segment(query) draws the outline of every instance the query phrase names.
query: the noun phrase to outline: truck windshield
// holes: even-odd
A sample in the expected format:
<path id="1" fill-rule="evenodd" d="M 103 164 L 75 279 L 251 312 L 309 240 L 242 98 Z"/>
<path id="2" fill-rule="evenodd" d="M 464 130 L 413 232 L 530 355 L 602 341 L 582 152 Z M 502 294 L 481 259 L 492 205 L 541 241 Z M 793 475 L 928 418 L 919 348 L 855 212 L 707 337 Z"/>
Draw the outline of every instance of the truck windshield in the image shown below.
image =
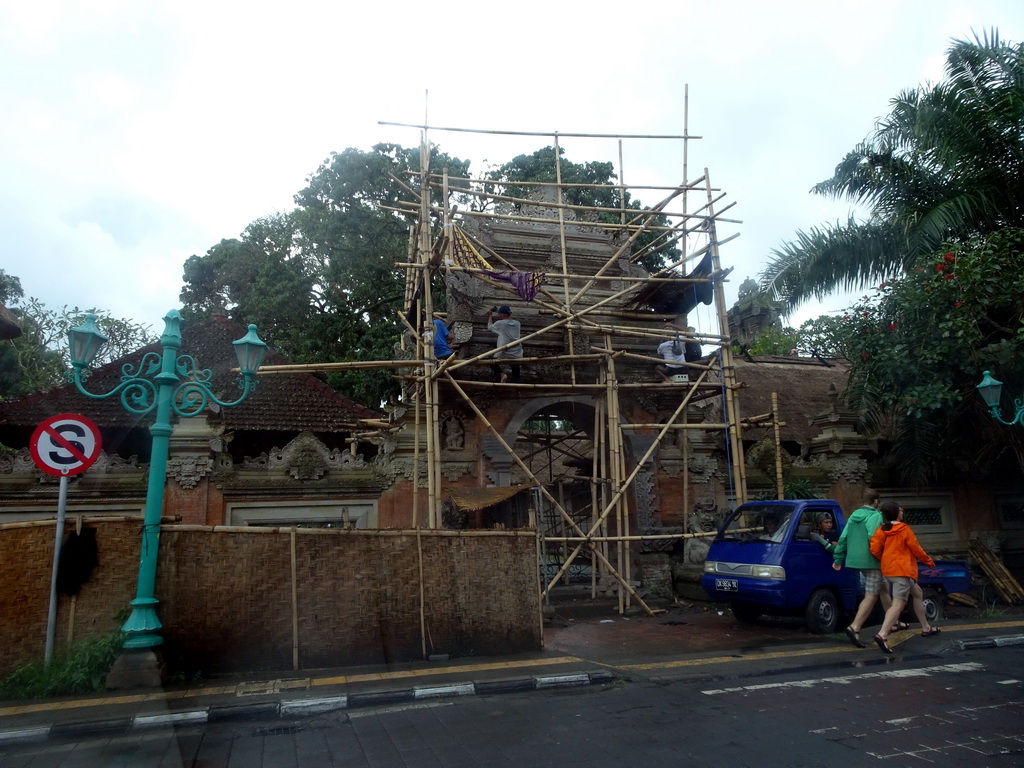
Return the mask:
<path id="1" fill-rule="evenodd" d="M 718 538 L 736 541 L 764 541 L 783 542 L 794 510 L 794 505 L 766 505 L 748 504 L 740 507 L 731 514 Z"/>

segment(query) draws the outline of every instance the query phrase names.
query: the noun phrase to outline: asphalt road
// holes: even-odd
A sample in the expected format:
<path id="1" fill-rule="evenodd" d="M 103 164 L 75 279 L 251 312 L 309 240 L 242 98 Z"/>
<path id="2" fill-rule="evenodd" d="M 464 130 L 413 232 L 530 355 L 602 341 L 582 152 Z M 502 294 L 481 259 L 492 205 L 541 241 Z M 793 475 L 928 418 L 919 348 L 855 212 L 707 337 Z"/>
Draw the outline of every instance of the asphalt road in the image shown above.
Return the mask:
<path id="1" fill-rule="evenodd" d="M 707 675 L 706 668 L 665 665 L 633 670 L 628 679 L 600 686 L 418 702 L 294 719 L 169 726 L 126 735 L 101 736 L 0 747 L 2 768 L 108 768 L 162 766 L 269 768 L 337 766 L 355 767 L 500 766 L 529 767 L 682 766 L 851 768 L 877 764 L 882 766 L 1010 768 L 1024 763 L 1024 645 L 883 658 L 869 654 L 854 663 L 809 655 L 801 667 L 780 668 L 757 658 L 731 665 L 727 674 Z"/>

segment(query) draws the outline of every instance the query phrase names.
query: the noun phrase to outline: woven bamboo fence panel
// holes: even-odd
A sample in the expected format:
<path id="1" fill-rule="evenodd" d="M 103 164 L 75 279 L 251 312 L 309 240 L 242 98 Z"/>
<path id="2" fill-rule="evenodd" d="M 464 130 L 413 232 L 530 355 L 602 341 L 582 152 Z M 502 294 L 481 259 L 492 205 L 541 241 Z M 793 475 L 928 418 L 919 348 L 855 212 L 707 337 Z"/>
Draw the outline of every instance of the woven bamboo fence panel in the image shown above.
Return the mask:
<path id="1" fill-rule="evenodd" d="M 55 523 L 0 528 L 0 675 L 5 675 L 25 661 L 42 661 L 46 635 L 55 533 Z M 54 649 L 59 650 L 74 640 L 93 634 L 106 634 L 117 629 L 126 616 L 124 609 L 135 594 L 142 520 L 97 522 L 98 565 L 77 596 L 59 595 Z M 75 524 L 70 519 L 65 540 Z"/>
<path id="2" fill-rule="evenodd" d="M 535 537 L 528 531 L 475 532 L 471 535 L 434 531 L 363 531 L 162 527 L 156 590 L 165 643 L 162 648 L 169 670 L 210 674 L 264 670 L 291 670 L 296 658 L 300 669 L 416 660 L 426 654 L 484 655 L 536 650 L 541 647 Z M 53 526 L 23 528 L 0 527 L 0 575 L 6 588 L 0 600 L 0 675 L 27 660 L 43 657 L 52 552 Z M 74 636 L 117 628 L 117 615 L 134 596 L 141 522 L 113 523 L 97 523 L 100 564 L 75 600 Z M 68 637 L 70 599 L 62 596 L 58 620 L 58 648 Z"/>

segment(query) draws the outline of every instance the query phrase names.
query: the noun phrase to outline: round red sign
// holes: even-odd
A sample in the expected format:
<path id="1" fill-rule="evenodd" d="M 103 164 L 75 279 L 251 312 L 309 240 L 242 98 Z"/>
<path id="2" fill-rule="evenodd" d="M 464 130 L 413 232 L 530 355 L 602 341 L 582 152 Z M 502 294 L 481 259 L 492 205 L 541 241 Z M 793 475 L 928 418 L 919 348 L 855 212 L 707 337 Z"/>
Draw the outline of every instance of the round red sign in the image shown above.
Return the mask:
<path id="1" fill-rule="evenodd" d="M 101 438 L 99 430 L 91 420 L 76 414 L 60 414 L 48 418 L 38 426 L 31 437 L 30 452 L 35 464 L 43 471 L 56 476 L 66 476 L 79 474 L 89 468 L 98 458 L 101 448 Z"/>

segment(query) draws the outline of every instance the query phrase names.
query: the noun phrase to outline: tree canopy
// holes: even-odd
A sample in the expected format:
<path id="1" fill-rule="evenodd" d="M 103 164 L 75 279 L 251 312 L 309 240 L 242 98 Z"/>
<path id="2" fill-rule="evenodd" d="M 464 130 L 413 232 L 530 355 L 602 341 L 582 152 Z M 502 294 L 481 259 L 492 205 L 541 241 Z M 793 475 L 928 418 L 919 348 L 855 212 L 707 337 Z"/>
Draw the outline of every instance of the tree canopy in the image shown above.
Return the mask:
<path id="1" fill-rule="evenodd" d="M 791 309 L 811 298 L 821 298 L 834 289 L 870 286 L 913 267 L 926 255 L 943 248 L 945 243 L 968 244 L 972 238 L 1004 228 L 1024 226 L 1024 45 L 1003 42 L 995 31 L 972 41 L 956 40 L 948 50 L 943 81 L 904 91 L 891 101 L 891 113 L 876 124 L 874 132 L 839 163 L 833 176 L 813 187 L 813 193 L 846 199 L 866 207 L 866 216 L 797 232 L 794 240 L 774 250 L 760 278 L 761 288 Z"/>
<path id="2" fill-rule="evenodd" d="M 401 328 L 398 317 L 404 299 L 405 277 L 394 265 L 407 260 L 410 217 L 402 212 L 415 198 L 419 184 L 420 150 L 380 143 L 367 152 L 352 148 L 331 155 L 310 177 L 306 187 L 295 195 L 295 210 L 256 220 L 236 239 L 223 240 L 203 254 L 190 257 L 184 266 L 183 313 L 188 320 L 223 311 L 240 323 L 257 323 L 262 337 L 296 363 L 392 359 Z M 532 189 L 526 182 L 555 182 L 553 147 L 518 157 L 488 172 L 487 193 L 465 195 L 470 183 L 469 162 L 445 155 L 435 146 L 430 149 L 430 172 L 448 171 L 450 203 L 485 210 L 497 204 L 500 196 L 530 198 Z M 611 163 L 577 163 L 561 160 L 561 178 L 566 187 L 565 198 L 569 204 L 618 209 L 619 196 Z M 362 403 L 380 404 L 398 390 L 388 371 L 364 371 L 328 375 L 331 384 Z M 650 268 L 678 252 L 674 243 L 656 232 L 644 234 L 651 249 L 644 263 Z M 602 220 L 618 223 L 617 213 L 601 212 Z M 443 192 L 432 189 L 433 203 L 440 205 Z M 638 201 L 627 199 L 628 210 L 641 208 Z"/>
<path id="3" fill-rule="evenodd" d="M 95 365 L 102 365 L 130 353 L 156 339 L 150 327 L 114 317 L 105 310 L 62 307 L 58 310 L 49 309 L 36 298 L 25 299 L 19 278 L 0 271 L 0 303 L 6 304 L 17 317 L 23 332 L 21 336 L 0 343 L 0 400 L 17 399 L 38 391 L 44 391 L 66 382 L 65 373 L 71 368 L 67 332 L 70 328 L 81 324 L 88 313 L 96 314 L 108 340 L 97 356 Z"/>
<path id="4" fill-rule="evenodd" d="M 397 315 L 404 295 L 404 281 L 393 264 L 405 260 L 408 238 L 408 222 L 396 210 L 400 201 L 412 199 L 403 186 L 419 168 L 419 150 L 379 143 L 369 153 L 352 148 L 333 154 L 309 177 L 307 186 L 295 195 L 295 210 L 254 221 L 238 239 L 223 240 L 202 256 L 191 256 L 185 264 L 182 300 L 186 316 L 194 319 L 220 310 L 242 323 L 257 323 L 262 337 L 296 363 L 392 359 L 398 331 Z M 370 404 L 381 403 L 395 388 L 386 370 L 330 375 L 331 382 L 359 401 Z M 431 154 L 432 168 L 447 167 L 452 175 L 468 176 L 468 162 L 446 156 L 433 147 Z"/>
<path id="5" fill-rule="evenodd" d="M 1024 468 L 1024 437 L 1021 430 L 1000 425 L 989 416 L 976 390 L 983 369 L 991 369 L 1013 394 L 1024 390 L 1024 229 L 1008 229 L 924 257 L 905 277 L 881 284 L 874 297 L 867 297 L 844 318 L 847 352 L 854 362 L 849 395 L 850 404 L 863 409 L 876 432 L 891 435 L 895 460 L 907 480 L 922 482 L 961 472 L 977 477 L 991 476 L 1008 459 Z"/>

